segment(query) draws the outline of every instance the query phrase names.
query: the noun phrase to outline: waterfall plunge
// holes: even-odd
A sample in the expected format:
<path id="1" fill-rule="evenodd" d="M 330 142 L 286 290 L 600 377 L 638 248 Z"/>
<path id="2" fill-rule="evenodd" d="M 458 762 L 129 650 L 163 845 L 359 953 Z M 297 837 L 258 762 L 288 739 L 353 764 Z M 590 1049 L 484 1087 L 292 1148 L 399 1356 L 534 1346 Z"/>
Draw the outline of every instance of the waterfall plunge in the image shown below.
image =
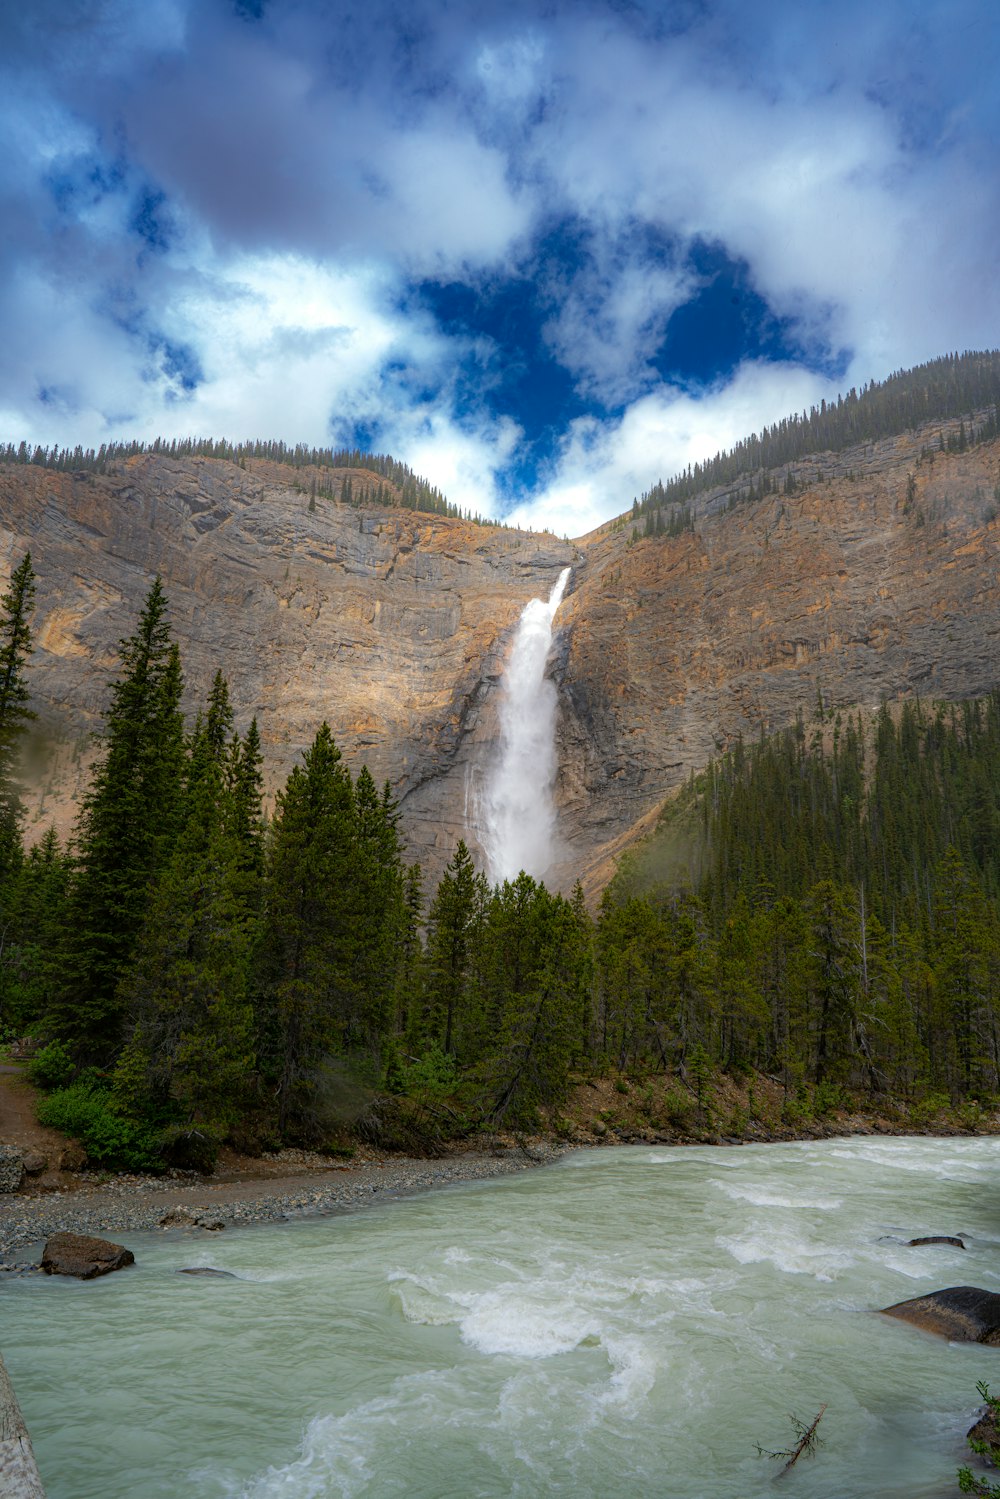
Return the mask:
<path id="1" fill-rule="evenodd" d="M 557 767 L 555 741 L 557 698 L 555 686 L 544 675 L 553 635 L 553 621 L 572 570 L 564 568 L 547 600 L 534 599 L 526 606 L 520 618 L 504 678 L 504 693 L 499 712 L 500 732 L 500 757 L 488 778 L 479 809 L 483 831 L 482 843 L 493 883 L 514 878 L 522 869 L 536 877 L 544 876 L 552 862 L 556 816 L 552 795 Z"/>

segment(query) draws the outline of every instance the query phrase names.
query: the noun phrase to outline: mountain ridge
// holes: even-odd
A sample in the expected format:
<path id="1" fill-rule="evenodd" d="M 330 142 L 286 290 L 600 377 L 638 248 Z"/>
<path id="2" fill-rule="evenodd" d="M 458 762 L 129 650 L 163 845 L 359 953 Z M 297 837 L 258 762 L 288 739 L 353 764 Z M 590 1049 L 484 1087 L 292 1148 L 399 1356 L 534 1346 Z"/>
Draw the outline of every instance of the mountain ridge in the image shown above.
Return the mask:
<path id="1" fill-rule="evenodd" d="M 792 483 L 778 470 L 752 493 L 728 481 L 690 495 L 691 526 L 643 537 L 629 512 L 573 543 L 389 504 L 379 506 L 312 494 L 292 465 L 147 451 L 117 460 L 105 473 L 24 462 L 0 464 L 0 566 L 13 567 L 30 545 L 40 582 L 30 683 L 40 717 L 31 826 L 40 831 L 53 813 L 65 829 L 116 665 L 116 642 L 129 632 L 152 574 L 162 574 L 188 678 L 190 708 L 203 701 L 216 668 L 229 675 L 238 722 L 257 714 L 274 778 L 282 778 L 325 716 L 351 763 L 365 762 L 399 799 L 410 849 L 434 879 L 462 835 L 476 848 L 475 793 L 494 746 L 499 683 L 511 630 L 528 598 L 547 592 L 559 567 L 574 569 L 560 614 L 551 670 L 560 690 L 558 803 L 563 841 L 554 878 L 564 889 L 580 874 L 591 882 L 676 785 L 737 737 L 783 726 L 820 691 L 833 707 L 919 693 L 954 699 L 980 694 L 997 685 L 996 638 L 1000 633 L 997 509 L 1000 445 L 988 426 L 994 407 L 796 460 Z"/>

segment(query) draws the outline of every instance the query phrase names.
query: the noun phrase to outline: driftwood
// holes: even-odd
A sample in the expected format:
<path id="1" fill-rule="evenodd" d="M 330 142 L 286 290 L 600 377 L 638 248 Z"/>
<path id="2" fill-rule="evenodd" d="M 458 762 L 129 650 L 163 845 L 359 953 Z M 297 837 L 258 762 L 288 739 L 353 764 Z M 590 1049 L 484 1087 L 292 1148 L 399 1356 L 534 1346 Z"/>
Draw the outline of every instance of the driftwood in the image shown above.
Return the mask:
<path id="1" fill-rule="evenodd" d="M 818 1426 L 827 1408 L 825 1402 L 807 1428 L 795 1416 L 791 1416 L 794 1428 L 798 1434 L 798 1440 L 793 1447 L 776 1451 L 766 1450 L 757 1443 L 757 1452 L 759 1456 L 764 1456 L 774 1459 L 786 1459 L 783 1467 L 775 1476 L 775 1481 L 785 1476 L 804 1453 L 811 1453 L 820 1442 L 817 1433 Z"/>

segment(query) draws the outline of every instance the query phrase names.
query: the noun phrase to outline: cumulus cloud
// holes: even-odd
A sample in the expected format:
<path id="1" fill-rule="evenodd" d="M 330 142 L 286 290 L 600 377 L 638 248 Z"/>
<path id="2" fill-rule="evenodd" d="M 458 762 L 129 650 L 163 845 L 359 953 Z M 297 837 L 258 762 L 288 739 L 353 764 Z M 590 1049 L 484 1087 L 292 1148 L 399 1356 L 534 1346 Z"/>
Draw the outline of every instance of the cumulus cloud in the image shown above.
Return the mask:
<path id="1" fill-rule="evenodd" d="M 800 411 L 834 394 L 834 386 L 822 377 L 798 367 L 748 363 L 740 366 L 722 387 L 700 394 L 660 390 L 633 402 L 620 420 L 577 419 L 568 431 L 554 471 L 539 492 L 521 501 L 510 514 L 512 522 L 571 536 L 581 536 L 629 506 L 633 498 L 692 464 L 710 458 L 768 422 L 767 414 Z"/>
<path id="2" fill-rule="evenodd" d="M 362 10 L 311 0 L 253 4 L 211 0 L 43 0 L 0 12 L 0 118 L 9 147 L 1 160 L 0 415 L 7 437 L 62 443 L 197 432 L 324 443 L 364 430 L 472 510 L 496 512 L 518 478 L 517 517 L 577 534 L 676 469 L 831 391 L 951 349 L 1000 343 L 1000 291 L 993 271 L 1000 226 L 998 53 L 1000 20 L 986 0 L 804 7 L 789 0 L 714 0 L 692 5 L 600 0 L 474 0 L 460 7 L 372 0 Z M 704 311 L 704 373 L 689 345 L 681 358 L 677 319 L 701 314 L 727 266 L 770 321 L 767 349 L 748 324 L 731 347 Z M 528 350 L 563 393 L 539 415 L 536 382 L 504 379 Z M 415 290 L 428 282 L 465 291 L 462 318 L 440 319 Z M 498 289 L 531 285 L 516 320 Z"/>

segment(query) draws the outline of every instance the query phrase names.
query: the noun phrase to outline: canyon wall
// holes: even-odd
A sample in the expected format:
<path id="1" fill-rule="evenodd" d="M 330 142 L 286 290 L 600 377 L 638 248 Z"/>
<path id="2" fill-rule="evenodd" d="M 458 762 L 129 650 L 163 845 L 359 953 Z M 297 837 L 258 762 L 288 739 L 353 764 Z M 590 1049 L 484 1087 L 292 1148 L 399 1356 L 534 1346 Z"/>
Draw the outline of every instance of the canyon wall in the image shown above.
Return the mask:
<path id="1" fill-rule="evenodd" d="M 692 532 L 634 540 L 631 519 L 573 543 L 392 508 L 358 510 L 296 491 L 293 472 L 270 465 L 148 455 L 119 464 L 108 474 L 58 472 L 30 466 L 0 466 L 0 570 L 15 565 L 30 545 L 39 581 L 31 686 L 38 715 L 29 834 L 53 817 L 66 828 L 116 666 L 116 642 L 131 631 L 154 573 L 162 574 L 194 712 L 219 666 L 228 676 L 240 728 L 257 715 L 274 787 L 326 717 L 354 770 L 364 761 L 399 797 L 409 850 L 434 878 L 463 834 L 475 846 L 469 791 L 487 763 L 495 739 L 498 680 L 513 627 L 528 598 L 547 594 L 562 566 L 573 566 L 570 589 L 560 609 L 553 671 L 560 690 L 559 748 L 560 883 L 584 874 L 594 890 L 607 871 L 609 856 L 652 816 L 665 794 L 736 736 L 782 725 L 821 696 L 828 705 L 869 704 L 907 694 L 960 699 L 997 685 L 1000 618 L 997 443 L 938 453 L 936 428 L 796 464 L 790 492 L 738 504 L 722 489 L 700 498 Z"/>

